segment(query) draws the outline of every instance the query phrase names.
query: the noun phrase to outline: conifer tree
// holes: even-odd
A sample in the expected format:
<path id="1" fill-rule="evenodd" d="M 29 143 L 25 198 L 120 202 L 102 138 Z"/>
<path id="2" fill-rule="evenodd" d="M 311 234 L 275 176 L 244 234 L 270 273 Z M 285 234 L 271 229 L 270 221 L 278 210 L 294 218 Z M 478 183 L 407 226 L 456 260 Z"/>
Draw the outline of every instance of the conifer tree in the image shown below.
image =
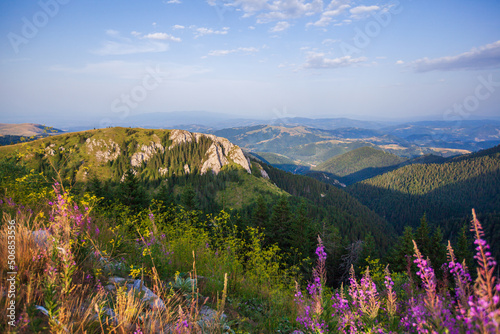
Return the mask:
<path id="1" fill-rule="evenodd" d="M 197 209 L 197 206 L 196 193 L 192 186 L 190 185 L 189 185 L 185 187 L 181 197 L 181 202 L 183 206 L 184 206 L 186 210 L 193 210 Z"/>
<path id="2" fill-rule="evenodd" d="M 265 200 L 263 196 L 260 194 L 257 198 L 257 205 L 254 209 L 252 213 L 252 220 L 253 226 L 257 227 L 262 228 L 266 225 L 269 218 L 269 214 L 267 205 Z"/>
<path id="3" fill-rule="evenodd" d="M 119 195 L 120 201 L 124 204 L 128 206 L 134 211 L 138 211 L 142 208 L 146 206 L 148 202 L 148 198 L 144 189 L 141 185 L 137 177 L 130 171 L 125 174 L 126 175 L 124 181 L 120 185 L 119 191 Z"/>
<path id="4" fill-rule="evenodd" d="M 314 233 L 313 224 L 307 213 L 307 204 L 303 199 L 295 212 L 293 218 L 291 222 L 289 234 L 289 242 L 292 247 L 297 249 L 304 257 L 312 255 L 312 251 L 313 251 L 316 240 Z"/>
<path id="5" fill-rule="evenodd" d="M 473 262 L 473 255 L 470 247 L 471 243 L 468 237 L 469 227 L 468 229 L 468 224 L 464 224 L 461 229 L 458 236 L 457 245 L 455 248 L 455 254 L 457 261 L 461 263 L 465 259 L 467 266 L 470 266 Z"/>
<path id="6" fill-rule="evenodd" d="M 290 227 L 292 218 L 290 210 L 289 200 L 288 200 L 287 196 L 282 196 L 279 200 L 274 206 L 272 210 L 272 215 L 267 224 L 265 233 L 270 243 L 277 243 L 281 249 L 285 249 L 289 247 L 289 241 Z"/>

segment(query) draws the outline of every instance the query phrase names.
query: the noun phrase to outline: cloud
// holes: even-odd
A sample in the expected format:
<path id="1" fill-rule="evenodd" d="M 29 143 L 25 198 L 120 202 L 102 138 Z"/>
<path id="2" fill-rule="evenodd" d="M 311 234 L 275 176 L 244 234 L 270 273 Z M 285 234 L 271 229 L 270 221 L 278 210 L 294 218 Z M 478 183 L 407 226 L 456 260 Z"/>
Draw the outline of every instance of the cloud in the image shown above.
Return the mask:
<path id="1" fill-rule="evenodd" d="M 259 49 L 254 47 L 240 47 L 235 49 L 221 50 L 214 50 L 209 52 L 207 56 L 224 56 L 229 54 L 238 53 L 242 53 L 247 54 L 259 52 Z"/>
<path id="2" fill-rule="evenodd" d="M 290 24 L 288 22 L 284 21 L 279 21 L 274 27 L 270 29 L 270 32 L 275 32 L 273 33 L 281 32 L 287 30 L 290 26 Z"/>
<path id="3" fill-rule="evenodd" d="M 173 26 L 172 29 L 176 30 L 183 29 L 186 27 L 182 25 L 177 25 L 177 24 Z"/>
<path id="4" fill-rule="evenodd" d="M 112 40 L 108 40 L 102 43 L 101 48 L 91 51 L 92 53 L 103 56 L 114 55 L 122 55 L 142 53 L 164 52 L 169 49 L 167 43 L 156 41 L 160 38 L 141 38 L 141 33 L 134 31 L 130 32 L 134 38 L 123 37 L 117 30 L 107 30 L 106 35 L 114 39 Z M 156 34 L 149 34 L 153 36 Z"/>
<path id="5" fill-rule="evenodd" d="M 322 44 L 326 45 L 330 45 L 341 41 L 342 40 L 336 39 L 324 39 L 322 42 Z"/>
<path id="6" fill-rule="evenodd" d="M 326 69 L 346 67 L 352 66 L 367 61 L 367 57 L 352 58 L 351 56 L 347 56 L 336 58 L 327 58 L 324 53 L 313 52 L 309 52 L 306 59 L 306 63 L 301 67 L 309 69 Z"/>
<path id="7" fill-rule="evenodd" d="M 157 32 L 159 33 L 151 33 L 142 37 L 143 39 L 162 40 L 168 40 L 176 42 L 181 42 L 181 39 L 173 36 L 166 33 L 161 33 Z"/>
<path id="8" fill-rule="evenodd" d="M 168 0 L 163 2 L 166 4 L 181 4 L 181 1 L 179 0 Z"/>
<path id="9" fill-rule="evenodd" d="M 309 2 L 305 2 L 304 0 L 289 0 L 287 1 L 274 1 L 267 6 L 267 12 L 259 14 L 257 22 L 260 23 L 266 23 L 274 21 L 285 20 L 300 18 L 306 16 L 310 16 L 314 14 L 322 12 L 323 8 L 323 0 L 313 0 Z"/>
<path id="10" fill-rule="evenodd" d="M 398 62 L 397 60 L 395 64 L 400 65 L 404 64 L 404 61 L 400 60 L 398 60 Z"/>
<path id="11" fill-rule="evenodd" d="M 474 70 L 488 68 L 500 67 L 500 40 L 495 42 L 478 48 L 474 48 L 470 51 L 454 56 L 449 56 L 433 59 L 424 58 L 414 61 L 412 64 L 416 72 L 442 71 L 459 70 Z"/>
<path id="12" fill-rule="evenodd" d="M 349 10 L 353 17 L 359 17 L 364 15 L 369 14 L 374 11 L 379 10 L 380 10 L 380 7 L 375 5 L 370 6 L 365 6 L 363 5 L 355 7 Z"/>
<path id="13" fill-rule="evenodd" d="M 243 12 L 243 17 L 257 16 L 257 23 L 267 23 L 277 21 L 284 21 L 311 15 L 322 12 L 323 8 L 323 0 L 272 0 L 225 0 L 223 6 L 232 7 Z M 207 0 L 208 4 L 213 6 L 217 5 L 215 0 Z"/>
<path id="14" fill-rule="evenodd" d="M 198 28 L 195 27 L 195 38 L 204 37 L 202 36 L 209 35 L 225 35 L 228 33 L 229 29 L 229 27 L 223 27 L 222 30 L 216 30 L 209 28 L 202 27 Z"/>
<path id="15" fill-rule="evenodd" d="M 333 17 L 338 16 L 345 12 L 350 6 L 345 4 L 343 4 L 334 9 L 332 8 L 328 9 L 322 13 L 320 19 L 315 22 L 311 22 L 306 25 L 307 26 L 325 27 L 329 25 L 333 21 Z"/>

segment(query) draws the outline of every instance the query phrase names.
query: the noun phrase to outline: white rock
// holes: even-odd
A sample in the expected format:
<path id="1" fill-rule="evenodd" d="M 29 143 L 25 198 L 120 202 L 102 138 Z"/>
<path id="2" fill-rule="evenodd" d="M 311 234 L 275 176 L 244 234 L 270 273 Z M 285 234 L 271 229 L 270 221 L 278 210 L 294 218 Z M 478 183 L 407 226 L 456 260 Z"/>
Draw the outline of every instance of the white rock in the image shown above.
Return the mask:
<path id="1" fill-rule="evenodd" d="M 94 154 L 99 162 L 106 163 L 110 161 L 116 160 L 121 153 L 120 147 L 117 143 L 110 139 L 106 141 L 102 139 L 97 140 L 88 138 L 86 141 L 87 153 L 89 154 L 94 153 Z"/>

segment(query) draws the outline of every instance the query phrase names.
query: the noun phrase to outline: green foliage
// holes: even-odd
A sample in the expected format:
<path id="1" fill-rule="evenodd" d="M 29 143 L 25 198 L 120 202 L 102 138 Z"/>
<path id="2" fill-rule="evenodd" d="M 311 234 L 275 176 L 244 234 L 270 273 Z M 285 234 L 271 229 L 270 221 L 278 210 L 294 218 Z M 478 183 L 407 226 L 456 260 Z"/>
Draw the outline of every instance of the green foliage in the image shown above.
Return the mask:
<path id="1" fill-rule="evenodd" d="M 317 171 L 324 171 L 340 177 L 340 181 L 346 184 L 350 184 L 378 175 L 395 168 L 407 160 L 407 159 L 383 151 L 372 147 L 365 146 L 334 157 L 320 164 L 313 169 Z"/>
<path id="2" fill-rule="evenodd" d="M 469 212 L 473 208 L 483 213 L 482 219 L 487 230 L 499 222 L 497 212 L 500 202 L 500 146 L 496 147 L 473 154 L 447 160 L 443 163 L 415 164 L 403 167 L 398 169 L 352 185 L 347 188 L 347 192 L 354 196 L 361 202 L 380 215 L 386 218 L 394 227 L 398 233 L 402 233 L 405 225 L 418 227 L 420 217 L 427 212 L 427 219 L 434 224 L 441 226 L 444 237 L 455 241 L 460 229 L 464 222 L 470 220 Z M 497 256 L 500 252 L 499 234 L 493 231 L 488 237 L 487 241 L 492 245 L 493 254 Z"/>

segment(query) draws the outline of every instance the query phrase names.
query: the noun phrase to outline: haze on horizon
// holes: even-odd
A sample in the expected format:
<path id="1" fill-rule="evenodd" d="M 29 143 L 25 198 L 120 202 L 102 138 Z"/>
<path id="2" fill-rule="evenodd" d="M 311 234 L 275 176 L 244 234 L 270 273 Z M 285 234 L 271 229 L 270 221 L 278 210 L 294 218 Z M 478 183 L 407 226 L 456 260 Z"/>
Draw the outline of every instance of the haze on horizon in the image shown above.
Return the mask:
<path id="1" fill-rule="evenodd" d="M 99 122 L 112 125 L 129 117 L 147 113 L 197 110 L 228 114 L 235 117 L 269 119 L 283 117 L 347 117 L 361 119 L 433 119 L 442 120 L 499 118 L 500 112 L 500 2 L 493 0 L 477 2 L 465 0 L 424 1 L 384 0 L 380 2 L 351 0 L 170 0 L 142 2 L 129 0 L 91 1 L 60 0 L 10 1 L 0 3 L 0 122 L 32 122 L 53 125 L 55 121 Z"/>

